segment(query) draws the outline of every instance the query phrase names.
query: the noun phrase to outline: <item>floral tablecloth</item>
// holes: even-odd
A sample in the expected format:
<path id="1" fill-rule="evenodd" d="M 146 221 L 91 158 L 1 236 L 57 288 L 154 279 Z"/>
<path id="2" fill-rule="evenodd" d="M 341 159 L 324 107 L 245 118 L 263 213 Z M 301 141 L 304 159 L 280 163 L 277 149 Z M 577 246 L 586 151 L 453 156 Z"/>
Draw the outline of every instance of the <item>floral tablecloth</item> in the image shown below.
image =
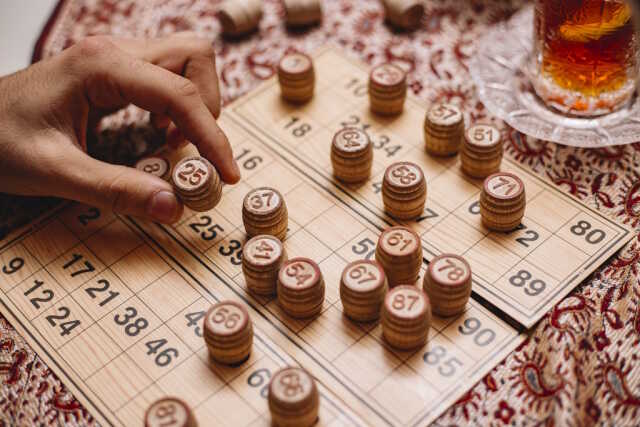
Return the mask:
<path id="1" fill-rule="evenodd" d="M 283 25 L 283 10 L 279 0 L 266 0 L 259 33 L 237 42 L 222 39 L 216 15 L 220 3 L 213 0 L 62 0 L 43 32 L 34 52 L 34 60 L 49 57 L 88 35 L 101 34 L 154 37 L 188 29 L 213 39 L 224 100 L 231 101 L 273 74 L 277 59 L 288 46 L 310 52 L 330 41 L 342 48 L 348 55 L 371 64 L 386 61 L 400 62 L 410 70 L 410 90 L 426 103 L 445 100 L 461 105 L 467 112 L 467 121 L 493 120 L 477 98 L 466 65 L 474 50 L 474 42 L 490 25 L 507 18 L 525 3 L 518 0 L 427 0 L 427 13 L 420 30 L 412 33 L 395 33 L 384 24 L 382 8 L 378 1 L 323 0 L 324 18 L 321 26 L 305 32 L 288 32 Z M 640 425 L 640 289 L 639 278 L 640 243 L 637 238 L 561 302 L 532 329 L 527 340 L 477 384 L 436 421 L 436 425 L 529 425 L 533 426 Z M 522 163 L 610 217 L 640 228 L 640 144 L 591 150 L 569 148 L 525 137 L 499 123 L 504 128 L 505 155 Z M 94 425 L 94 421 L 4 318 L 0 318 L 0 425 Z M 0 237 L 56 202 L 0 196 Z M 114 142 L 124 138 L 128 141 L 128 153 L 138 154 L 148 147 L 138 147 L 134 126 L 146 117 L 132 108 L 109 119 L 101 138 Z M 119 160 L 113 151 L 94 149 L 109 160 Z"/>

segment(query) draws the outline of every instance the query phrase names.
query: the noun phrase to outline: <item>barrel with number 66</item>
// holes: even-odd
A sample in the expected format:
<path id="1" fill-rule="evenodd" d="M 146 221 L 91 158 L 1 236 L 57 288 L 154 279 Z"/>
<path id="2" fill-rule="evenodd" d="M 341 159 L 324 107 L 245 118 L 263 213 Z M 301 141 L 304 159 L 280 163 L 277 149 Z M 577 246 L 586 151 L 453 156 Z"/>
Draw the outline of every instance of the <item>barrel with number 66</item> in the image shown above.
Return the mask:
<path id="1" fill-rule="evenodd" d="M 246 307 L 239 302 L 227 300 L 213 305 L 206 314 L 204 322 L 204 339 L 209 351 L 211 359 L 222 364 L 235 365 L 247 360 L 251 352 L 253 340 L 253 327 Z"/>

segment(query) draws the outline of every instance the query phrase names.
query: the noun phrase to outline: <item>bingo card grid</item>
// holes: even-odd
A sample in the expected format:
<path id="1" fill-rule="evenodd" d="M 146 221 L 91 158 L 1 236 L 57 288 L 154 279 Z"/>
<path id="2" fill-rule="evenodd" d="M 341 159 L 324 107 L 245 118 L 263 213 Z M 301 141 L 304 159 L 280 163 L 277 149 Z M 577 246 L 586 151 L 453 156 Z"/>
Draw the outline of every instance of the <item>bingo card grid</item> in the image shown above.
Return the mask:
<path id="1" fill-rule="evenodd" d="M 353 63 L 329 48 L 315 56 L 316 90 L 313 100 L 301 107 L 290 105 L 280 99 L 277 81 L 273 79 L 233 105 L 232 115 L 267 145 L 314 178 L 361 215 L 374 221 L 378 229 L 397 224 L 410 226 L 421 236 L 427 261 L 446 251 L 463 255 L 472 267 L 474 292 L 525 327 L 530 328 L 555 304 L 634 236 L 633 230 L 611 220 L 507 159 L 503 159 L 501 170 L 515 173 L 524 181 L 527 205 L 521 227 L 510 233 L 492 232 L 482 226 L 478 201 L 483 181 L 469 178 L 460 170 L 459 156 L 439 158 L 425 153 L 422 130 L 426 108 L 409 95 L 403 112 L 399 117 L 387 118 L 374 115 L 368 109 L 367 83 L 368 75 L 361 65 Z M 421 166 L 427 182 L 427 200 L 424 213 L 417 221 L 397 221 L 385 214 L 381 195 L 382 179 L 385 167 L 399 160 L 409 160 Z M 355 186 L 338 183 L 331 175 L 330 142 L 333 134 L 344 126 L 355 126 L 365 129 L 371 137 L 375 152 L 372 178 L 366 184 Z"/>
<path id="2" fill-rule="evenodd" d="M 473 383 L 488 371 L 487 366 L 498 362 L 524 339 L 518 332 L 475 301 L 470 302 L 464 314 L 444 320 L 435 316 L 430 333 L 430 345 L 420 351 L 400 351 L 388 348 L 383 343 L 381 327 L 378 322 L 367 324 L 352 322 L 343 317 L 339 293 L 340 274 L 348 262 L 363 258 L 372 259 L 379 230 L 317 188 L 277 155 L 255 143 L 253 138 L 223 114 L 220 124 L 231 140 L 243 174 L 243 183 L 224 189 L 223 201 L 210 212 L 198 213 L 188 212 L 173 230 L 163 227 L 178 239 L 183 238 L 190 251 L 200 251 L 219 276 L 229 277 L 230 286 L 236 287 L 248 299 L 256 301 L 271 320 L 279 325 L 316 360 L 321 360 L 326 373 L 338 377 L 338 381 L 349 385 L 336 392 L 344 400 L 350 393 L 358 398 L 347 402 L 352 406 L 365 404 L 367 423 L 399 425 L 420 425 L 432 420 L 452 403 Z M 294 319 L 283 313 L 275 299 L 250 295 L 245 286 L 239 254 L 246 239 L 241 219 L 242 199 L 251 189 L 265 185 L 275 187 L 283 194 L 289 213 L 289 230 L 283 245 L 289 257 L 298 256 L 308 257 L 317 261 L 325 279 L 326 289 L 322 313 L 314 319 Z M 164 153 L 173 164 L 183 153 Z M 393 400 L 388 396 L 401 396 Z"/>
<path id="3" fill-rule="evenodd" d="M 292 362 L 292 356 L 328 387 L 321 387 L 321 425 L 419 425 L 431 421 L 519 344 L 524 337 L 472 300 L 463 315 L 456 318 L 434 319 L 427 347 L 417 351 L 398 352 L 383 345 L 379 324 L 355 324 L 342 317 L 335 278 L 339 274 L 333 252 L 320 264 L 329 286 L 322 314 L 314 320 L 301 322 L 285 317 L 273 301 L 259 301 L 244 292 L 241 274 L 235 274 L 235 282 L 208 259 L 194 260 L 195 246 L 177 239 L 173 232 L 160 225 L 144 224 L 74 203 L 56 216 L 49 216 L 3 246 L 0 255 L 3 279 L 0 298 L 9 318 L 71 390 L 104 425 L 128 425 L 140 423 L 144 410 L 155 399 L 167 394 L 179 396 L 193 406 L 198 420 L 214 420 L 222 425 L 268 425 L 268 410 L 264 391 L 270 376 L 278 367 Z M 208 353 L 198 332 L 204 312 L 212 302 L 227 298 L 243 299 L 249 305 L 256 332 L 252 357 L 238 368 L 207 367 Z M 227 253 L 224 239 L 216 253 Z M 288 244 L 296 232 L 284 244 L 290 253 L 295 247 Z M 352 247 L 348 259 L 357 257 Z M 359 411 L 353 415 L 347 405 Z"/>
<path id="4" fill-rule="evenodd" d="M 245 180 L 237 186 L 225 188 L 223 201 L 211 212 L 196 214 L 188 212 L 176 228 L 141 223 L 77 204 L 32 226 L 31 233 L 8 239 L 0 254 L 3 268 L 2 302 L 15 325 L 70 388 L 104 424 L 138 424 L 147 405 L 162 394 L 178 395 L 194 406 L 196 417 L 230 423 L 235 425 L 268 423 L 268 411 L 263 389 L 275 367 L 297 360 L 319 380 L 322 386 L 321 424 L 421 425 L 434 419 L 520 343 L 524 336 L 472 300 L 463 315 L 447 319 L 434 318 L 428 346 L 413 352 L 397 352 L 383 345 L 379 324 L 355 324 L 343 318 L 338 294 L 339 270 L 355 258 L 370 257 L 379 231 L 309 181 L 268 150 L 261 147 L 223 114 L 221 125 L 234 142 L 235 154 L 241 158 Z M 284 245 L 290 255 L 308 255 L 319 262 L 328 287 L 322 314 L 312 321 L 298 321 L 285 317 L 273 299 L 256 299 L 246 293 L 239 266 L 240 247 L 245 238 L 240 219 L 241 199 L 250 188 L 269 183 L 282 191 L 289 206 L 290 230 Z M 214 301 L 225 298 L 242 298 L 248 305 L 257 331 L 253 357 L 236 369 L 214 366 L 209 374 L 206 367 L 207 355 L 203 340 L 195 334 L 205 309 Z M 172 153 L 172 162 L 188 153 Z M 338 230 L 351 230 L 347 238 Z M 262 152 L 261 162 L 252 156 Z"/>
<path id="5" fill-rule="evenodd" d="M 74 252 L 68 251 L 37 272 L 26 269 L 2 284 L 2 301 L 24 324 L 20 331 L 35 330 L 30 342 L 52 354 L 44 360 L 62 360 L 56 372 L 68 383 L 73 379 L 77 385 L 71 388 L 88 407 L 105 411 L 105 419 L 127 423 L 137 418 L 152 399 L 179 387 L 189 388 L 188 402 L 196 407 L 196 417 L 215 414 L 195 405 L 203 400 L 203 408 L 239 408 L 242 414 L 259 414 L 248 422 L 268 423 L 266 400 L 257 397 L 268 373 L 295 358 L 368 422 L 378 424 L 423 424 L 433 419 L 517 345 L 523 337 L 473 300 L 464 315 L 452 320 L 435 319 L 426 349 L 408 353 L 391 350 L 382 345 L 379 325 L 356 325 L 342 318 L 337 283 L 340 269 L 349 261 L 372 253 L 381 222 L 348 208 L 335 186 L 325 189 L 286 160 L 267 138 L 254 139 L 243 127 L 234 114 L 223 114 L 221 124 L 234 144 L 234 150 L 243 169 L 244 181 L 237 186 L 225 188 L 224 200 L 211 212 L 187 214 L 175 229 L 102 215 L 91 209 L 74 205 L 53 222 L 63 237 L 56 236 L 46 225 L 36 234 L 19 238 L 0 254 L 2 265 L 10 270 L 18 265 L 10 263 L 17 255 L 33 261 L 26 245 L 36 245 L 38 256 L 55 253 L 59 239 L 66 251 L 78 238 L 86 242 Z M 271 184 L 283 193 L 290 210 L 290 230 L 285 245 L 290 256 L 306 255 L 318 260 L 328 285 L 322 314 L 316 320 L 303 322 L 286 318 L 273 300 L 254 298 L 246 293 L 239 266 L 240 246 L 245 239 L 239 214 L 243 195 L 252 187 Z M 216 366 L 212 375 L 200 375 L 206 368 L 206 349 L 186 316 L 195 319 L 221 292 L 224 297 L 243 298 L 250 306 L 251 318 L 257 323 L 254 356 L 245 364 L 225 374 Z M 152 382 L 112 413 L 96 400 L 109 393 L 94 379 L 94 391 L 84 377 L 71 370 L 61 353 L 71 354 L 72 350 L 58 350 L 60 339 L 45 332 L 50 322 L 43 320 L 49 313 L 59 315 L 64 300 L 87 321 L 107 310 L 106 314 L 68 341 L 88 342 L 91 349 L 112 354 L 91 376 L 114 369 L 123 377 L 141 372 Z M 130 324 L 118 325 L 113 318 L 119 313 L 123 321 L 130 300 L 150 323 L 146 334 L 122 349 L 110 335 Z M 358 419 L 332 393 L 322 389 L 321 423 L 358 423 Z M 143 342 L 154 342 L 157 347 L 166 336 L 172 338 L 164 346 L 178 350 L 180 363 L 166 372 L 151 365 Z M 88 288 L 104 288 L 104 280 L 129 299 L 111 310 L 92 308 Z M 160 259 L 169 266 L 176 263 L 167 254 L 181 258 L 180 267 L 174 267 L 157 278 L 133 279 L 128 271 Z M 57 296 L 40 309 L 41 314 L 33 317 L 30 298 L 46 288 L 42 285 L 24 296 L 36 284 L 27 273 L 41 274 L 39 281 L 50 283 Z M 330 58 L 361 78 L 357 86 L 366 81 L 366 73 L 327 51 L 315 60 L 320 83 L 315 98 L 321 93 L 324 69 L 319 67 Z M 131 242 L 132 250 L 120 259 L 108 241 Z M 217 393 L 203 396 L 195 391 L 203 380 L 217 383 Z M 294 119 L 285 118 L 291 132 L 306 123 L 304 106 Z M 103 272 L 79 284 L 95 272 L 80 273 L 67 281 L 65 273 L 89 269 L 84 262 Z M 178 300 L 185 305 L 176 312 L 152 303 L 156 297 L 170 306 Z M 479 358 L 475 347 L 497 349 Z M 368 129 L 381 144 L 386 133 Z M 168 284 L 178 282 L 184 290 L 176 293 Z M 375 165 L 378 173 L 395 157 Z M 402 408 L 396 406 L 400 400 L 388 397 L 406 395 Z M 381 374 L 371 379 L 367 374 L 373 369 L 380 369 Z M 245 106 L 242 98 L 230 107 L 236 110 Z M 315 127 L 330 137 L 332 128 Z M 393 153 L 395 146 L 388 142 L 382 147 Z M 299 144 L 301 153 L 315 148 Z M 361 117 L 369 117 L 366 108 L 360 107 Z M 116 266 L 128 258 L 130 264 L 123 268 Z M 207 286 L 194 286 L 194 276 Z M 340 230 L 353 230 L 353 235 L 343 236 Z M 262 114 L 275 113 L 260 107 Z M 427 208 L 437 206 L 429 200 Z M 162 346 L 152 356 L 162 353 Z"/>
<path id="6" fill-rule="evenodd" d="M 141 425 L 144 412 L 153 401 L 165 395 L 178 396 L 189 402 L 198 419 L 221 425 L 268 425 L 269 416 L 265 397 L 270 376 L 279 368 L 294 363 L 288 355 L 257 330 L 251 358 L 239 367 L 209 366 L 208 353 L 201 335 L 202 317 L 211 304 L 230 297 L 212 287 L 204 287 L 201 281 L 167 250 L 149 245 L 149 238 L 135 222 L 82 205 L 72 204 L 56 216 L 49 214 L 0 246 L 1 301 L 4 314 L 31 344 L 42 358 L 103 425 Z M 320 384 L 322 425 L 362 424 L 359 417 Z"/>

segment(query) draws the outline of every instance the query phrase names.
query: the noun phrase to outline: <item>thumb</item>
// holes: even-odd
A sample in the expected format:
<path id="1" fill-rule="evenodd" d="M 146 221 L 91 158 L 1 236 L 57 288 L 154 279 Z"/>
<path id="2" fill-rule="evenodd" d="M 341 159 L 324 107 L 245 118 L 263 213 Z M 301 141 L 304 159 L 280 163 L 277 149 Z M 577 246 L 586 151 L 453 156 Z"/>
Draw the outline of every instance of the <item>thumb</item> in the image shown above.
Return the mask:
<path id="1" fill-rule="evenodd" d="M 92 158 L 79 150 L 75 152 L 67 162 L 65 177 L 60 196 L 94 206 L 110 209 L 117 213 L 129 215 L 163 223 L 174 223 L 182 216 L 183 206 L 174 193 L 172 186 L 162 179 L 130 167 L 108 164 Z"/>

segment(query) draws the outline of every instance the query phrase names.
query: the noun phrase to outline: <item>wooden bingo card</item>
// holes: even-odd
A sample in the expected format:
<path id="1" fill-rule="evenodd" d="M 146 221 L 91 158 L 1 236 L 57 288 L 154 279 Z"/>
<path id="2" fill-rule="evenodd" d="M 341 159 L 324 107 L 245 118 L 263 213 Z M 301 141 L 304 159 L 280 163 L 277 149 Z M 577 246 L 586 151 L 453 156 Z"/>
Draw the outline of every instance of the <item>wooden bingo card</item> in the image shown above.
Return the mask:
<path id="1" fill-rule="evenodd" d="M 427 262 L 443 252 L 462 255 L 469 263 L 473 274 L 473 290 L 490 304 L 523 326 L 530 327 L 585 278 L 634 236 L 630 229 L 609 219 L 547 181 L 493 151 L 501 142 L 499 131 L 491 126 L 468 124 L 460 154 L 446 158 L 426 153 L 423 132 L 427 112 L 422 101 L 416 101 L 409 93 L 400 116 L 390 118 L 369 112 L 367 88 L 371 69 L 351 62 L 331 49 L 314 56 L 318 90 L 313 100 L 303 109 L 292 109 L 278 99 L 278 86 L 275 80 L 265 83 L 253 92 L 253 98 L 240 100 L 231 107 L 238 124 L 252 123 L 245 128 L 289 162 L 304 176 L 320 185 L 351 212 L 380 231 L 392 225 L 406 225 L 418 233 L 422 240 L 423 254 Z M 520 224 L 510 232 L 492 231 L 482 224 L 480 201 L 484 179 L 495 167 L 514 174 L 523 182 L 526 190 L 526 208 Z M 382 195 L 385 167 L 400 161 L 412 161 L 424 171 L 428 194 L 423 212 L 415 219 L 401 220 L 385 212 Z M 332 176 L 328 140 L 344 126 L 364 129 L 370 137 L 374 151 L 372 174 L 367 183 L 356 186 L 344 184 Z M 483 178 L 473 178 L 461 169 L 461 157 L 464 150 L 475 173 L 476 159 L 486 159 L 490 167 L 477 172 Z M 529 277 L 521 286 L 519 276 Z"/>
<path id="2" fill-rule="evenodd" d="M 218 122 L 231 141 L 244 180 L 233 186 L 223 186 L 219 204 L 200 213 L 189 208 L 173 227 L 150 223 L 77 204 L 60 207 L 0 242 L 0 310 L 102 426 L 144 425 L 146 410 L 159 399 L 174 396 L 187 404 L 199 425 L 268 425 L 271 421 L 268 400 L 268 386 L 275 373 L 287 366 L 300 366 L 315 378 L 319 396 L 318 425 L 424 425 L 435 419 L 523 341 L 524 334 L 500 318 L 507 314 L 526 328 L 632 237 L 632 233 L 504 158 L 500 170 L 515 173 L 526 187 L 526 210 L 521 226 L 511 233 L 492 232 L 482 226 L 479 203 L 482 181 L 469 178 L 460 170 L 458 157 L 432 157 L 425 152 L 422 132 L 426 110 L 409 95 L 401 114 L 391 117 L 370 113 L 367 89 L 369 70 L 328 49 L 312 57 L 317 81 L 313 99 L 301 106 L 282 100 L 276 76 L 225 108 Z M 474 293 L 460 314 L 445 318 L 432 315 L 426 345 L 410 350 L 399 350 L 385 343 L 380 322 L 356 322 L 343 315 L 340 293 L 341 273 L 350 262 L 374 258 L 379 234 L 396 224 L 408 227 L 419 236 L 425 262 L 444 252 L 462 255 L 471 266 Z M 310 318 L 292 318 L 282 310 L 275 295 L 259 295 L 249 291 L 242 270 L 243 247 L 247 240 L 242 219 L 244 195 L 262 186 L 276 189 L 287 203 L 288 229 L 282 245 L 289 258 L 307 257 L 317 264 L 326 286 L 320 313 Z M 235 367 L 211 362 L 203 335 L 205 314 L 214 303 L 233 299 L 245 306 L 253 325 L 253 345 L 249 358 Z M 398 221 L 385 213 L 381 193 L 384 170 L 393 163 L 408 160 L 421 166 L 429 189 L 424 211 L 415 219 Z M 345 125 L 367 131 L 374 151 L 371 179 L 355 185 L 335 180 L 331 165 L 331 139 Z M 196 152 L 191 146 L 176 152 L 158 153 L 173 165 Z M 478 303 L 477 294 L 492 305 Z"/>

